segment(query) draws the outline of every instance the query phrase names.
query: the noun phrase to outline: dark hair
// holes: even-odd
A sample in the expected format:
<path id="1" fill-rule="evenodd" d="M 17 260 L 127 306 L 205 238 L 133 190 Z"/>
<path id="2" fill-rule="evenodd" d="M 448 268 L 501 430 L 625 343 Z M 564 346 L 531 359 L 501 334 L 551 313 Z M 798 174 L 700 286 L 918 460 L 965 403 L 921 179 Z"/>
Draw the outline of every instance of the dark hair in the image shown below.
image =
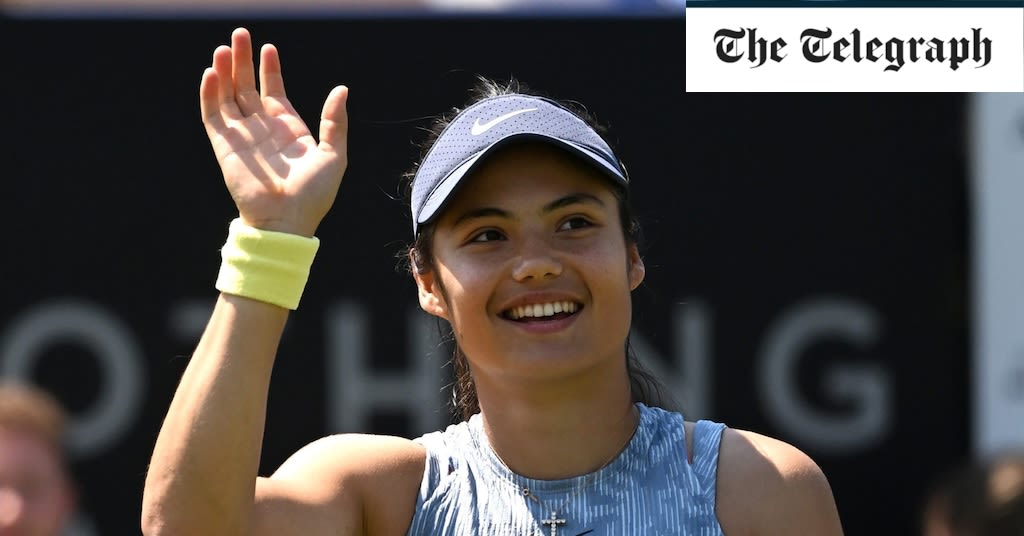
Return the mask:
<path id="1" fill-rule="evenodd" d="M 944 474 L 933 486 L 926 496 L 925 515 L 945 525 L 953 536 L 1018 536 L 1024 533 L 1024 452 L 1006 454 L 981 461 L 967 462 Z"/>
<path id="2" fill-rule="evenodd" d="M 470 100 L 461 108 L 454 108 L 449 113 L 437 118 L 429 128 L 425 139 L 421 145 L 421 161 L 448 124 L 463 110 L 484 99 L 511 94 L 525 94 L 550 98 L 531 90 L 517 80 L 512 79 L 505 85 L 486 78 L 478 78 L 478 84 L 470 91 Z M 452 360 L 453 378 L 451 402 L 453 417 L 467 419 L 480 410 L 476 391 L 467 358 L 455 341 Z M 666 406 L 667 400 L 663 387 L 651 373 L 644 368 L 630 346 L 627 338 L 625 345 L 627 368 L 630 380 L 632 400 L 651 406 Z M 422 274 L 434 271 L 434 260 L 432 248 L 434 224 L 428 223 L 420 227 L 412 245 L 402 254 L 402 261 L 408 271 Z M 627 244 L 640 244 L 642 236 L 640 224 L 635 217 L 626 189 L 617 187 L 612 189 L 618 202 L 621 227 Z M 571 101 L 557 101 L 582 119 L 604 138 L 607 130 L 579 104 Z M 418 163 L 404 175 L 406 199 L 411 198 L 411 189 Z M 454 341 L 454 334 L 450 329 L 443 339 Z"/>

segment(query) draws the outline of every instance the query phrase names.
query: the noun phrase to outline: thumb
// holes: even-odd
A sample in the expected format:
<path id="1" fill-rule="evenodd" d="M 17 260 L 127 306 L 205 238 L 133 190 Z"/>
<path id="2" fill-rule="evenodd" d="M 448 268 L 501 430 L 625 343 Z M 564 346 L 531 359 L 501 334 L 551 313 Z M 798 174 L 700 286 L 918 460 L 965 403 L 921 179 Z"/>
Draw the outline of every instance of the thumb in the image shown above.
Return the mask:
<path id="1" fill-rule="evenodd" d="M 347 102 L 349 90 L 346 86 L 341 85 L 334 88 L 328 96 L 326 100 L 321 114 L 319 144 L 321 150 L 345 153 L 347 149 L 348 127 Z"/>

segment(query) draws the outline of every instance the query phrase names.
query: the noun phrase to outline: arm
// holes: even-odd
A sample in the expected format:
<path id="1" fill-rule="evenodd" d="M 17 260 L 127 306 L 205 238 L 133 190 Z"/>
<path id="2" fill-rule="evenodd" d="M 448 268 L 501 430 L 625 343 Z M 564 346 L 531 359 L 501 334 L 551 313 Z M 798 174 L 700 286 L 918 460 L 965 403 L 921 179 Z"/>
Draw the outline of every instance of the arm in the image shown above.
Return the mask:
<path id="1" fill-rule="evenodd" d="M 287 534 L 381 534 L 394 535 L 407 533 L 414 512 L 418 491 L 425 467 L 425 449 L 405 438 L 354 434 L 332 435 L 316 441 L 295 452 L 270 478 L 260 478 L 257 483 L 254 525 L 260 529 L 252 533 L 280 536 Z M 361 510 L 361 515 L 353 511 L 354 507 Z"/>
<path id="2" fill-rule="evenodd" d="M 275 355 L 287 317 L 286 309 L 241 297 L 222 294 L 178 387 L 158 437 L 145 484 L 142 522 L 144 534 L 234 535 L 267 533 L 256 524 L 255 498 L 266 484 L 257 480 L 268 387 Z M 335 87 L 324 104 L 318 143 L 286 99 L 277 50 L 268 44 L 261 52 L 260 91 L 256 87 L 249 32 L 239 29 L 232 34 L 232 47 L 222 46 L 215 51 L 212 66 L 203 73 L 200 89 L 201 115 L 228 187 L 244 223 L 262 229 L 311 236 L 333 202 L 346 164 L 347 115 L 345 109 L 347 88 Z M 333 509 L 315 508 L 316 502 L 295 502 L 295 509 L 307 504 L 312 510 L 293 517 L 292 531 L 301 534 L 321 534 L 326 524 L 339 521 L 323 516 L 346 517 L 348 523 L 361 524 L 359 498 L 351 494 L 346 501 L 336 501 Z M 296 497 L 306 492 L 302 484 L 283 481 L 272 488 L 277 497 Z"/>
<path id="3" fill-rule="evenodd" d="M 842 528 L 829 483 L 819 467 L 807 455 L 787 443 L 752 432 L 726 429 L 723 434 L 720 450 L 717 489 L 717 507 L 720 523 L 726 536 L 780 536 L 796 534 L 812 534 L 818 536 L 842 536 Z"/>

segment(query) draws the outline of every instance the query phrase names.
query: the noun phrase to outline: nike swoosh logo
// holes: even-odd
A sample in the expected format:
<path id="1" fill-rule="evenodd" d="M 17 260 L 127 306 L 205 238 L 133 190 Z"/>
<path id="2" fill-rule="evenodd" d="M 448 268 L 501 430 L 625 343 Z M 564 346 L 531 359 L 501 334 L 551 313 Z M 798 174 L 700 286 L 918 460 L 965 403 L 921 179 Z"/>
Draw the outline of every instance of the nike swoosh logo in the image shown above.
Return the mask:
<path id="1" fill-rule="evenodd" d="M 482 134 L 495 126 L 508 119 L 517 115 L 528 112 L 537 110 L 537 108 L 528 108 L 514 111 L 504 114 L 484 123 L 480 124 L 480 118 L 476 118 L 471 129 L 471 134 L 475 136 Z"/>
<path id="2" fill-rule="evenodd" d="M 583 536 L 590 533 L 594 532 L 594 529 L 590 529 L 578 534 L 577 536 Z"/>

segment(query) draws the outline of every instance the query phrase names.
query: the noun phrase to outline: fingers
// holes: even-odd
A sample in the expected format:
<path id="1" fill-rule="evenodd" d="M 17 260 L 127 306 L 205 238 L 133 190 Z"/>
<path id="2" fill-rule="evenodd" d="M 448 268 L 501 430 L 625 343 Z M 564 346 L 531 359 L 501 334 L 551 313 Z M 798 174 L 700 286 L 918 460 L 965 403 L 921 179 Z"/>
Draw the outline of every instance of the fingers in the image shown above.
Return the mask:
<path id="1" fill-rule="evenodd" d="M 216 126 L 216 123 L 222 122 L 220 115 L 220 80 L 214 68 L 210 67 L 204 70 L 201 80 L 200 89 L 200 100 L 201 116 L 204 123 L 210 126 Z"/>
<path id="2" fill-rule="evenodd" d="M 231 62 L 233 87 L 235 94 L 235 99 L 242 114 L 247 116 L 260 110 L 260 101 L 256 86 L 251 37 L 248 31 L 244 28 L 237 28 L 231 35 Z"/>
<path id="3" fill-rule="evenodd" d="M 240 118 L 262 111 L 262 105 L 259 93 L 256 88 L 255 73 L 252 56 L 252 47 L 250 33 L 244 28 L 238 28 L 231 35 L 231 46 L 221 45 L 214 50 L 212 65 L 213 76 L 204 75 L 201 87 L 201 103 L 203 107 L 203 118 L 208 121 L 216 112 L 226 118 Z M 217 105 L 213 106 L 210 99 L 216 93 Z"/>
<path id="4" fill-rule="evenodd" d="M 222 45 L 216 48 L 214 52 L 212 66 L 215 76 L 217 90 L 218 110 L 221 114 L 234 118 L 241 117 L 241 113 L 236 102 L 234 86 L 232 82 L 232 52 L 230 47 Z"/>
<path id="5" fill-rule="evenodd" d="M 263 97 L 270 97 L 283 100 L 286 96 L 280 61 L 279 53 L 275 46 L 270 44 L 266 44 L 261 48 L 260 67 L 260 85 Z"/>
<path id="6" fill-rule="evenodd" d="M 326 151 L 345 152 L 347 148 L 348 127 L 347 100 L 349 92 L 347 86 L 336 86 L 327 98 L 322 111 L 320 125 L 320 149 Z"/>

